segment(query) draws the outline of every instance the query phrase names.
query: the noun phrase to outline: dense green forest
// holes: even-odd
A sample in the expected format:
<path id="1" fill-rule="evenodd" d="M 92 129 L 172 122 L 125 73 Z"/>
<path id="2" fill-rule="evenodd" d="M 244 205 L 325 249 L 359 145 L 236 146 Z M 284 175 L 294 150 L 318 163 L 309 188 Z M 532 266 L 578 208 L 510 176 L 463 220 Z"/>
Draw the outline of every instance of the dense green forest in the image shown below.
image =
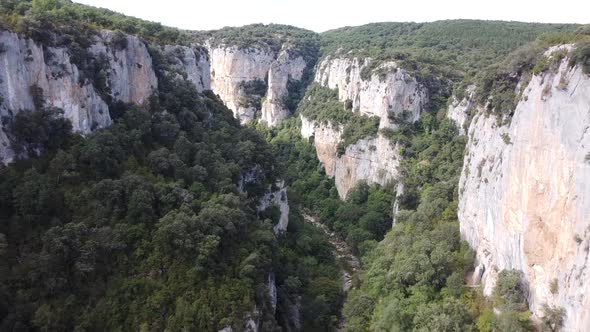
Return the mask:
<path id="1" fill-rule="evenodd" d="M 535 40 L 539 35 L 574 31 L 578 25 L 566 24 L 546 24 L 473 20 L 450 20 L 428 23 L 376 23 L 353 27 L 340 28 L 322 33 L 322 51 L 326 54 L 335 54 L 362 57 L 371 57 L 382 60 L 391 59 L 401 61 L 404 68 L 410 69 L 413 63 L 427 66 L 426 71 L 433 74 L 431 66 L 443 66 L 438 71 L 444 73 L 455 73 L 460 76 L 465 75 L 474 75 L 483 68 L 503 60 L 507 53 L 522 45 Z"/>
<path id="2" fill-rule="evenodd" d="M 0 169 L 0 253 L 2 257 L 0 265 L 0 330 L 171 330 L 215 331 L 230 325 L 239 330 L 252 317 L 264 331 L 272 331 L 289 324 L 293 307 L 301 307 L 300 324 L 306 330 L 325 330 L 336 324 L 342 299 L 340 276 L 331 246 L 322 234 L 302 222 L 297 210 L 293 210 L 288 234 L 282 238 L 273 234 L 272 227 L 278 219 L 273 208 L 257 213 L 257 206 L 263 194 L 271 190 L 280 173 L 271 147 L 255 130 L 241 127 L 218 97 L 209 92 L 200 95 L 191 83 L 178 78 L 156 46 L 150 49 L 160 88 L 145 107 L 111 103 L 110 112 L 115 124 L 85 137 L 72 133 L 70 123 L 61 117 L 61 110 L 45 107 L 42 88 L 34 88 L 36 109 L 2 119 L 14 151 L 29 158 Z M 8 28 L 48 46 L 67 46 L 75 55 L 81 69 L 92 63 L 85 52 L 91 36 L 103 27 L 136 34 L 149 43 L 182 43 L 193 37 L 177 30 L 98 9 L 57 0 L 2 1 L 0 11 L 2 28 Z M 274 274 L 280 300 L 275 311 L 271 306 L 269 277 Z M 240 187 L 241 175 L 253 169 L 261 170 L 256 181 Z M 88 70 L 89 78 L 97 85 L 101 78 L 99 70 Z"/>
<path id="3" fill-rule="evenodd" d="M 2 189 L 0 218 L 1 222 L 3 266 L 2 283 L 1 309 L 3 330 L 21 329 L 62 330 L 85 329 L 128 330 L 142 326 L 151 329 L 179 329 L 210 330 L 230 324 L 239 325 L 251 311 L 254 303 L 264 303 L 265 292 L 259 290 L 272 266 L 277 244 L 273 235 L 271 221 L 258 218 L 253 205 L 274 179 L 272 151 L 255 131 L 240 128 L 230 113 L 213 94 L 199 95 L 193 85 L 184 81 L 166 81 L 166 77 L 160 75 L 161 91 L 149 109 L 127 108 L 115 124 L 84 139 L 71 133 L 69 123 L 56 115 L 57 110 L 41 107 L 33 111 L 19 113 L 9 126 L 11 142 L 15 148 L 31 152 L 43 151 L 42 156 L 18 162 L 0 173 Z M 239 192 L 237 185 L 241 173 L 259 164 L 265 172 L 259 182 L 249 185 L 246 193 Z M 272 316 L 267 324 L 275 324 Z"/>

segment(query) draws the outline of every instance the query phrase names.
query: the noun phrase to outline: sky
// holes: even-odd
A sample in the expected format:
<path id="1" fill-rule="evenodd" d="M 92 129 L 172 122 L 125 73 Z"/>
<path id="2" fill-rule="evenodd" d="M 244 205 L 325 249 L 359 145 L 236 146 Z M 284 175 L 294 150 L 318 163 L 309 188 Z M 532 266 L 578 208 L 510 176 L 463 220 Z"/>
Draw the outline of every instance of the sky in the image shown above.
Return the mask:
<path id="1" fill-rule="evenodd" d="M 73 1 L 110 9 L 114 11 L 178 28 L 194 30 L 206 30 L 217 29 L 227 26 L 238 26 L 255 23 L 275 23 L 292 25 L 319 32 L 345 26 L 360 25 L 373 22 L 425 22 L 448 19 L 475 19 L 554 23 L 590 23 L 590 0 L 427 0 L 200 0 L 77 0 Z"/>

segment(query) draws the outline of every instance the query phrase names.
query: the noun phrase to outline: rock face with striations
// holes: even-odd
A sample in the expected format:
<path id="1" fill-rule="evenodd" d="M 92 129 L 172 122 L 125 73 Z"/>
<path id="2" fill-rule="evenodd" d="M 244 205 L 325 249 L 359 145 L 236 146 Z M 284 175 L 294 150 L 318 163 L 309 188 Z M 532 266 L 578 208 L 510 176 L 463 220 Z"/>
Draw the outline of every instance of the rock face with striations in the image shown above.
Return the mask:
<path id="1" fill-rule="evenodd" d="M 387 138 L 380 134 L 376 137 L 362 139 L 347 147 L 342 155 L 338 155 L 338 145 L 342 140 L 342 129 L 329 124 L 314 122 L 301 116 L 302 126 L 301 135 L 308 139 L 313 136 L 317 155 L 323 166 L 327 175 L 334 178 L 340 198 L 344 199 L 349 191 L 360 181 L 384 185 L 390 180 L 396 177 L 400 159 L 399 152 L 397 146 L 393 146 Z"/>
<path id="2" fill-rule="evenodd" d="M 35 108 L 32 90 L 40 91 L 47 107 L 54 107 L 62 109 L 65 117 L 71 121 L 74 131 L 86 134 L 97 128 L 105 127 L 111 124 L 108 105 L 103 94 L 108 93 L 113 100 L 140 104 L 145 103 L 157 85 L 157 80 L 152 67 L 152 62 L 146 47 L 137 37 L 122 35 L 123 41 L 120 48 L 113 45 L 114 32 L 102 31 L 89 51 L 106 71 L 106 90 L 102 94 L 83 74 L 78 66 L 73 62 L 68 49 L 63 47 L 47 47 L 9 31 L 1 31 L 0 36 L 0 45 L 4 45 L 0 57 L 0 116 L 11 118 L 18 112 L 31 110 Z M 0 131 L 0 162 L 10 162 L 15 157 L 3 127 Z"/>
<path id="3" fill-rule="evenodd" d="M 477 265 L 474 282 L 481 281 L 485 294 L 491 294 L 499 271 L 506 269 L 522 270 L 529 289 L 528 302 L 536 317 L 543 316 L 543 305 L 565 308 L 566 312 L 564 331 L 586 331 L 590 323 L 590 280 L 589 271 L 590 241 L 590 78 L 579 66 L 569 67 L 567 58 L 560 62 L 559 69 L 533 76 L 516 108 L 510 124 L 499 127 L 494 116 L 487 116 L 480 110 L 471 123 L 468 133 L 469 139 L 460 184 L 459 218 L 462 237 L 477 251 Z"/>
<path id="4" fill-rule="evenodd" d="M 371 71 L 370 69 L 374 60 L 367 58 L 363 60 L 356 58 L 332 58 L 328 57 L 320 62 L 314 81 L 331 89 L 337 89 L 340 101 L 345 102 L 350 101 L 354 110 L 368 116 L 377 116 L 381 119 L 380 128 L 395 127 L 393 115 L 399 116 L 405 113 L 405 120 L 412 122 L 418 120 L 427 100 L 426 90 L 405 70 L 398 67 L 395 62 L 385 62 Z"/>
<path id="5" fill-rule="evenodd" d="M 210 64 L 208 51 L 205 48 L 197 46 L 167 45 L 164 48 L 164 53 L 172 68 L 179 77 L 187 79 L 195 85 L 196 89 L 200 92 L 211 89 Z"/>
<path id="6" fill-rule="evenodd" d="M 128 103 L 143 104 L 147 102 L 149 97 L 157 90 L 157 79 L 152 64 L 152 59 L 145 44 L 136 36 L 120 34 L 104 29 L 96 39 L 90 50 L 95 57 L 106 56 L 108 63 L 107 78 L 111 96 L 116 100 Z"/>
<path id="7" fill-rule="evenodd" d="M 457 126 L 460 135 L 465 135 L 466 131 L 465 126 L 466 126 L 469 114 L 475 106 L 474 98 L 475 88 L 477 88 L 473 85 L 470 85 L 466 90 L 466 96 L 459 101 L 457 97 L 453 95 L 451 98 L 451 102 L 449 106 L 448 105 L 447 117 L 454 122 Z"/>
<path id="8" fill-rule="evenodd" d="M 351 102 L 353 110 L 367 116 L 378 116 L 380 120 L 379 128 L 396 128 L 396 118 L 412 122 L 418 119 L 426 104 L 427 96 L 425 89 L 406 71 L 397 67 L 395 63 L 389 62 L 380 65 L 364 80 L 362 76 L 363 68 L 371 65 L 371 59 L 328 58 L 320 62 L 314 80 L 321 85 L 338 90 L 339 100 L 343 102 Z M 380 134 L 376 137 L 362 139 L 347 147 L 342 155 L 338 155 L 338 145 L 342 140 L 342 129 L 329 123 L 319 123 L 301 117 L 302 124 L 301 133 L 306 139 L 313 136 L 318 158 L 322 163 L 328 176 L 334 176 L 340 197 L 345 198 L 348 192 L 360 181 L 383 184 L 396 177 L 400 159 L 398 147 L 391 144 L 387 138 Z"/>
<path id="9" fill-rule="evenodd" d="M 243 124 L 248 123 L 259 117 L 261 121 L 272 127 L 277 125 L 290 114 L 284 101 L 289 92 L 287 88 L 289 80 L 300 81 L 303 77 L 304 71 L 308 65 L 301 56 L 292 55 L 291 51 L 285 47 L 276 53 L 269 49 L 259 48 L 240 48 L 236 46 L 222 46 L 209 47 L 211 66 L 211 88 L 233 112 L 235 117 Z"/>

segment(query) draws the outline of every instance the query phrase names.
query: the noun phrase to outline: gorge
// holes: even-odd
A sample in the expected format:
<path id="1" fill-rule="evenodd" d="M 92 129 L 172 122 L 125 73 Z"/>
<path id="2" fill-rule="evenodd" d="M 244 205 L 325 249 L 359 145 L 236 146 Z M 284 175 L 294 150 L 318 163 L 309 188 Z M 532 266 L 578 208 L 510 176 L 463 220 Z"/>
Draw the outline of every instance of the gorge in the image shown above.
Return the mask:
<path id="1" fill-rule="evenodd" d="M 259 24 L 213 31 L 184 31 L 63 0 L 6 1 L 0 4 L 0 231 L 0 330 L 164 330 L 231 331 L 531 331 L 541 330 L 584 331 L 590 324 L 587 269 L 590 243 L 590 183 L 585 174 L 590 170 L 590 28 L 577 25 L 457 20 L 426 23 L 378 23 L 317 33 L 289 26 Z"/>

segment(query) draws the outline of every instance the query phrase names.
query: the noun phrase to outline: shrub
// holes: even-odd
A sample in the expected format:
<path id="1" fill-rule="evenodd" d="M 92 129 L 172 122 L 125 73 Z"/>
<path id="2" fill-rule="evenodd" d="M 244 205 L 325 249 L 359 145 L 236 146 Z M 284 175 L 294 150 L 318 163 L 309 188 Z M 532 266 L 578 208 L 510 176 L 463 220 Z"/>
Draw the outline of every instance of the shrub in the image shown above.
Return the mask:
<path id="1" fill-rule="evenodd" d="M 44 108 L 45 104 L 44 92 L 42 88 L 41 89 L 38 85 L 34 84 L 29 87 L 29 92 L 31 96 L 33 103 L 34 106 L 36 110 L 41 110 Z"/>
<path id="2" fill-rule="evenodd" d="M 253 107 L 256 109 L 260 109 L 262 101 L 262 97 L 266 94 L 267 86 L 266 81 L 259 79 L 248 81 L 243 81 L 239 83 L 240 95 L 239 105 L 242 107 Z"/>
<path id="3" fill-rule="evenodd" d="M 586 40 L 577 44 L 574 50 L 570 59 L 570 66 L 579 65 L 581 66 L 584 73 L 590 74 L 590 40 Z"/>
<path id="4" fill-rule="evenodd" d="M 559 331 L 563 325 L 564 319 L 566 313 L 564 309 L 560 307 L 551 307 L 544 303 L 543 308 L 544 316 L 542 320 L 544 325 L 548 329 L 553 332 Z"/>
<path id="5" fill-rule="evenodd" d="M 116 31 L 112 38 L 111 42 L 115 49 L 119 50 L 123 50 L 127 47 L 128 43 L 127 35 L 124 33 L 120 31 Z"/>
<path id="6" fill-rule="evenodd" d="M 3 118 L 3 123 L 6 123 L 6 131 L 12 148 L 17 155 L 24 154 L 27 156 L 34 156 L 47 150 L 55 150 L 67 144 L 71 139 L 71 133 L 72 127 L 70 121 L 63 118 L 63 111 L 55 108 L 43 108 L 39 110 L 29 111 L 22 111 L 16 114 L 13 119 Z"/>
<path id="7" fill-rule="evenodd" d="M 517 270 L 503 270 L 499 273 L 497 282 L 493 292 L 494 302 L 499 305 L 507 305 L 511 306 L 514 305 L 518 307 L 526 307 L 523 285 L 522 284 L 522 272 Z"/>
<path id="8" fill-rule="evenodd" d="M 550 286 L 550 292 L 553 294 L 557 294 L 559 290 L 559 286 L 557 278 L 555 278 L 551 281 Z"/>

